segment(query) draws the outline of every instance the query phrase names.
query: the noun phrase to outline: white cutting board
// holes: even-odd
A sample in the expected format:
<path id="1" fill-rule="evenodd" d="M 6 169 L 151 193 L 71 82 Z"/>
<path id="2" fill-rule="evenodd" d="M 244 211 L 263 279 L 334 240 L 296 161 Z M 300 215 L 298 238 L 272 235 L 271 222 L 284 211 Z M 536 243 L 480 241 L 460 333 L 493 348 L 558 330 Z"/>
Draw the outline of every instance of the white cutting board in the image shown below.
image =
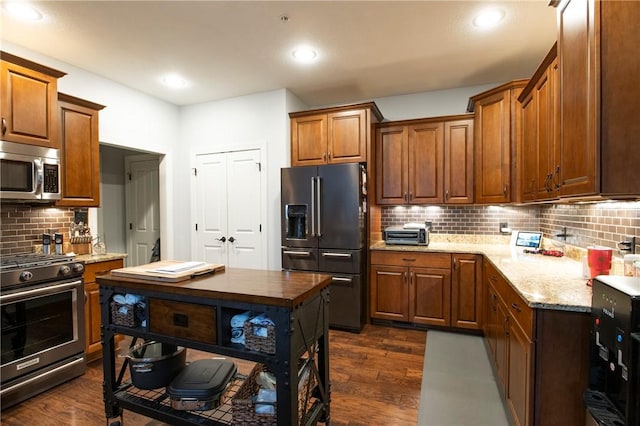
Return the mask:
<path id="1" fill-rule="evenodd" d="M 222 264 L 209 264 L 202 262 L 189 262 L 170 260 L 165 260 L 137 266 L 115 269 L 111 271 L 111 275 L 123 277 L 166 282 L 177 282 L 187 280 L 196 276 L 223 271 L 226 267 Z"/>

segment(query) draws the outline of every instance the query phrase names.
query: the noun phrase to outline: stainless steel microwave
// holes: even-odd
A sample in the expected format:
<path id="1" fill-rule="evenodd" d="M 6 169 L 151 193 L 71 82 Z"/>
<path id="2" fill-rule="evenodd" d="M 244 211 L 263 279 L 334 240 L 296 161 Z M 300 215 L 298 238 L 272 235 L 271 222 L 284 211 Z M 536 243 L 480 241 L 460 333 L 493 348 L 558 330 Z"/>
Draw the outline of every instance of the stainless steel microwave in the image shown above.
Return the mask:
<path id="1" fill-rule="evenodd" d="M 61 198 L 61 190 L 60 151 L 56 149 L 12 142 L 0 141 L 0 199 L 9 201 L 30 202 L 52 202 Z"/>

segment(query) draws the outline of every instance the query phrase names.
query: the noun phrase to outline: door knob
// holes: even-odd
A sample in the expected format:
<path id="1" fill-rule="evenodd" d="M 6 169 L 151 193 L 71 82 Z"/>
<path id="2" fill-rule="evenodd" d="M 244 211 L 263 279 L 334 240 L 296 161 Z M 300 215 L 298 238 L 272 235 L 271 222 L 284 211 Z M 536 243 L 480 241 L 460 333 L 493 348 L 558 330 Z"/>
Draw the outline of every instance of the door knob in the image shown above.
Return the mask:
<path id="1" fill-rule="evenodd" d="M 216 238 L 216 240 L 222 242 L 223 244 L 226 240 L 226 239 L 224 236 L 220 238 Z"/>
<path id="2" fill-rule="evenodd" d="M 231 237 L 229 237 L 228 241 L 232 243 L 236 240 L 235 239 L 232 235 Z"/>

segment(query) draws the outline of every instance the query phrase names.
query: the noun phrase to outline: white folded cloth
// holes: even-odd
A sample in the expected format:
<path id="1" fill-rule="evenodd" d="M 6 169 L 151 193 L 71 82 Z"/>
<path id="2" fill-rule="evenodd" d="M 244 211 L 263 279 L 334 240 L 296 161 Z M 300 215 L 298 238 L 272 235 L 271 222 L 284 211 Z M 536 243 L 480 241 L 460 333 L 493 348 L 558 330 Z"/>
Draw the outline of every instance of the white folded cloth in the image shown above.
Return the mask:
<path id="1" fill-rule="evenodd" d="M 277 400 L 277 395 L 276 390 L 266 389 L 260 389 L 256 398 L 255 401 L 256 402 L 255 409 L 256 414 L 275 414 L 275 408 L 273 404 L 260 404 L 261 402 L 266 403 L 275 403 Z"/>
<path id="2" fill-rule="evenodd" d="M 245 344 L 245 340 L 244 329 L 243 327 L 232 327 L 231 332 L 231 341 L 232 343 Z"/>
<path id="3" fill-rule="evenodd" d="M 230 323 L 230 324 L 232 328 L 239 327 L 243 327 L 244 323 L 248 320 L 251 315 L 251 311 L 248 311 L 243 313 L 235 315 L 231 318 Z"/>
<path id="4" fill-rule="evenodd" d="M 130 294 L 126 294 L 125 297 L 125 303 L 128 304 L 133 305 L 142 301 L 142 297 L 138 295 Z"/>
<path id="5" fill-rule="evenodd" d="M 256 336 L 261 337 L 268 337 L 268 330 L 266 326 L 270 325 L 274 325 L 274 322 L 263 313 L 249 320 L 249 321 L 253 326 L 253 332 Z"/>
<path id="6" fill-rule="evenodd" d="M 112 299 L 113 299 L 113 301 L 119 304 L 126 304 L 126 299 L 124 295 L 120 294 L 115 294 Z"/>

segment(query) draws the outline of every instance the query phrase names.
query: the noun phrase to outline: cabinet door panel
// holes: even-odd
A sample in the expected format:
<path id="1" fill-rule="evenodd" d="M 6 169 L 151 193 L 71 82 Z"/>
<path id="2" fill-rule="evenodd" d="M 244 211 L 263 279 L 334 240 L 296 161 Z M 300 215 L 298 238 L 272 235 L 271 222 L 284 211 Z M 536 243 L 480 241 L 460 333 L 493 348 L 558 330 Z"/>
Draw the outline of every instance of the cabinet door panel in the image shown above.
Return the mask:
<path id="1" fill-rule="evenodd" d="M 384 266 L 373 265 L 371 268 L 371 316 L 375 318 L 393 320 L 404 321 L 408 321 L 408 303 L 409 297 L 407 280 L 408 272 L 407 268 L 402 267 Z"/>
<path id="2" fill-rule="evenodd" d="M 296 118 L 291 121 L 291 145 L 292 149 L 291 154 L 292 158 L 291 161 L 292 166 L 317 165 L 324 164 L 326 160 L 327 132 L 327 117 L 325 113 Z"/>
<path id="3" fill-rule="evenodd" d="M 596 162 L 595 158 L 597 141 L 595 117 L 596 99 L 596 54 L 594 10 L 594 0 L 584 1 L 573 0 L 566 3 L 559 15 L 559 36 L 558 47 L 559 51 L 561 103 L 560 102 L 561 152 L 560 176 L 561 180 L 561 195 L 580 195 L 591 194 L 599 191 L 599 182 L 596 182 Z"/>
<path id="4" fill-rule="evenodd" d="M 476 203 L 509 202 L 508 194 L 510 179 L 510 129 L 508 124 L 510 119 L 508 92 L 502 92 L 487 98 L 476 108 L 476 134 L 475 165 L 476 169 L 475 183 Z"/>
<path id="5" fill-rule="evenodd" d="M 3 120 L 3 127 L 2 140 L 54 148 L 59 148 L 56 101 L 57 91 L 57 78 L 14 64 L 2 61 L 0 74 L 2 98 L 0 102 L 1 115 Z"/>
<path id="6" fill-rule="evenodd" d="M 450 325 L 451 276 L 450 270 L 440 269 L 418 268 L 411 268 L 409 281 L 410 283 L 410 293 L 411 297 L 409 311 L 409 320 L 414 323 L 446 326 Z"/>
<path id="7" fill-rule="evenodd" d="M 533 344 L 521 330 L 516 323 L 511 323 L 509 328 L 508 345 L 508 373 L 507 396 L 507 403 L 511 412 L 515 424 L 519 426 L 531 425 L 531 409 L 532 405 L 530 401 L 532 393 L 531 386 L 532 382 L 531 380 L 532 364 L 531 355 L 533 352 Z"/>
<path id="8" fill-rule="evenodd" d="M 93 283 L 85 285 L 86 300 L 85 309 L 85 336 L 86 340 L 85 349 L 85 353 L 90 354 L 98 353 L 102 350 L 100 329 L 101 321 L 101 316 L 99 294 L 99 287 L 97 283 Z"/>
<path id="9" fill-rule="evenodd" d="M 444 129 L 445 136 L 444 140 L 445 144 L 444 189 L 444 201 L 449 204 L 458 204 L 473 203 L 474 199 L 473 191 L 474 175 L 474 124 L 472 119 L 464 120 L 445 122 Z"/>
<path id="10" fill-rule="evenodd" d="M 497 321 L 496 328 L 496 341 L 495 364 L 500 388 L 506 393 L 507 377 L 508 365 L 507 367 L 508 355 L 508 313 L 507 308 L 502 300 L 498 296 L 498 300 L 496 306 L 496 317 Z"/>
<path id="11" fill-rule="evenodd" d="M 405 204 L 407 201 L 407 181 L 408 177 L 407 164 L 407 128 L 402 126 L 377 129 L 376 141 L 376 170 L 377 204 Z"/>
<path id="12" fill-rule="evenodd" d="M 453 260 L 452 296 L 451 301 L 452 308 L 451 323 L 453 327 L 473 329 L 480 329 L 482 326 L 482 320 L 481 316 L 482 308 L 482 262 L 479 256 L 471 255 L 455 254 Z"/>
<path id="13" fill-rule="evenodd" d="M 329 163 L 366 162 L 366 146 L 366 134 L 367 130 L 366 123 L 366 114 L 365 110 L 357 110 L 332 113 L 328 114 L 328 140 L 327 138 L 328 150 L 327 155 Z"/>
<path id="14" fill-rule="evenodd" d="M 443 201 L 444 154 L 443 123 L 426 123 L 421 125 L 408 126 L 408 192 L 409 202 L 417 204 L 439 203 Z"/>
<path id="15" fill-rule="evenodd" d="M 521 189 L 523 201 L 530 201 L 535 200 L 539 187 L 548 184 L 547 171 L 539 172 L 538 147 L 538 133 L 537 128 L 538 114 L 535 93 L 532 91 L 522 103 L 522 135 L 521 139 L 522 145 L 522 160 L 521 158 L 522 169 L 521 173 L 522 185 Z M 542 180 L 542 184 L 538 182 L 538 176 Z"/>

